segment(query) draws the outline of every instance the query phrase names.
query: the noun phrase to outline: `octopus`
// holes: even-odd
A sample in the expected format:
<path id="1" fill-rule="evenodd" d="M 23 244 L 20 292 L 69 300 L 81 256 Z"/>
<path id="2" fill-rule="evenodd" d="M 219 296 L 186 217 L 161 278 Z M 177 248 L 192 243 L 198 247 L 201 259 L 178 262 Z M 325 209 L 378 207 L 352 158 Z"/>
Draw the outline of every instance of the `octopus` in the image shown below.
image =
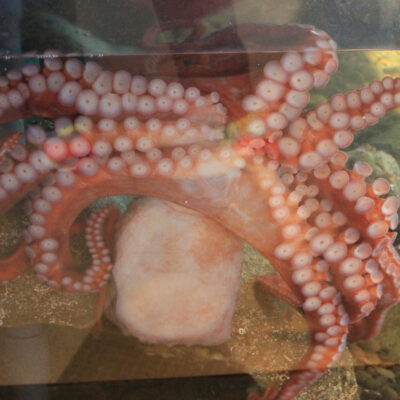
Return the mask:
<path id="1" fill-rule="evenodd" d="M 306 111 L 311 89 L 323 88 L 337 68 L 336 44 L 327 33 L 309 26 L 246 26 L 242 31 L 276 51 L 257 54 L 179 54 L 160 66 L 173 65 L 177 81 L 163 68 L 159 75 L 146 74 L 142 56 L 132 57 L 129 69 L 112 71 L 93 61 L 63 56 L 53 51 L 46 52 L 40 62 L 25 65 L 19 70 L 10 70 L 0 80 L 0 123 L 37 116 L 54 119 L 54 129 L 47 131 L 39 124 L 28 124 L 25 132 L 11 132 L 3 136 L 0 148 L 0 211 L 5 213 L 23 198 L 29 225 L 23 232 L 23 242 L 14 254 L 0 263 L 0 282 L 8 285 L 30 266 L 40 281 L 54 289 L 80 294 L 99 290 L 106 285 L 118 260 L 113 248 L 121 248 L 122 239 L 114 244 L 115 228 L 120 212 L 114 203 L 108 203 L 93 210 L 85 224 L 85 242 L 91 256 L 91 265 L 83 270 L 74 265 L 70 250 L 69 235 L 80 212 L 99 198 L 127 194 L 158 198 L 166 208 L 176 204 L 175 212 L 208 221 L 197 240 L 205 255 L 212 254 L 201 261 L 202 267 L 210 262 L 226 269 L 230 267 L 217 253 L 237 254 L 238 248 L 234 238 L 246 241 L 272 262 L 278 274 L 259 277 L 259 284 L 302 310 L 309 326 L 310 346 L 281 388 L 271 386 L 262 394 L 251 394 L 252 399 L 291 400 L 304 388 L 334 365 L 344 350 L 348 339 L 365 340 L 380 332 L 386 312 L 400 299 L 400 260 L 394 245 L 396 236 L 398 200 L 389 194 L 390 184 L 383 177 L 370 182 L 371 168 L 366 162 L 356 162 L 351 170 L 346 167 L 347 155 L 340 150 L 350 145 L 356 132 L 376 123 L 390 110 L 400 105 L 400 79 L 389 76 L 362 89 L 335 95 L 328 101 Z M 115 275 L 121 298 L 128 297 L 128 302 L 145 295 L 154 307 L 159 294 L 167 295 L 168 291 L 159 276 L 146 281 L 147 293 L 143 288 L 131 294 L 123 290 L 124 276 Z M 201 298 L 195 278 L 180 265 L 180 285 Z M 219 339 L 225 338 L 230 316 L 227 310 L 223 321 L 212 327 Z M 233 30 L 228 28 L 225 36 L 221 32 L 207 39 L 214 45 L 222 45 L 232 38 Z M 152 326 L 141 327 L 136 324 L 131 329 L 141 335 Z M 223 237 L 231 244 L 230 252 L 215 239 Z M 171 247 L 159 245 L 160 261 Z M 116 314 L 121 319 L 125 305 L 119 305 Z M 237 291 L 233 275 L 229 292 Z M 257 67 L 248 71 L 250 57 Z M 174 222 L 159 225 L 163 232 Z M 124 328 L 129 330 L 132 321 L 124 320 Z M 136 314 L 140 319 L 146 310 L 137 309 Z M 218 284 L 212 281 L 216 300 Z M 173 341 L 168 330 L 165 335 L 167 341 Z M 239 259 L 231 256 L 235 269 Z M 227 291 L 224 276 L 220 285 Z M 198 321 L 209 322 L 202 314 Z M 149 243 L 135 250 L 148 249 Z"/>

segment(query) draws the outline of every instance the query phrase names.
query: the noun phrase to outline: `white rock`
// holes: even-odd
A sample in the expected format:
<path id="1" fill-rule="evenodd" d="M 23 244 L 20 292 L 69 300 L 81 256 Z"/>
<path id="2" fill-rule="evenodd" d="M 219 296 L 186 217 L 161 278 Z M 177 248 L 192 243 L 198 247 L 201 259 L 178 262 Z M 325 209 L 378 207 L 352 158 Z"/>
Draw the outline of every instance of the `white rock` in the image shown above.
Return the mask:
<path id="1" fill-rule="evenodd" d="M 195 345 L 217 345 L 227 340 L 230 335 L 232 318 L 239 286 L 242 257 L 242 242 L 220 225 L 196 212 L 154 199 L 138 199 L 123 218 L 117 234 L 116 256 L 113 274 L 117 293 L 112 312 L 113 318 L 126 334 L 135 336 L 144 342 Z"/>

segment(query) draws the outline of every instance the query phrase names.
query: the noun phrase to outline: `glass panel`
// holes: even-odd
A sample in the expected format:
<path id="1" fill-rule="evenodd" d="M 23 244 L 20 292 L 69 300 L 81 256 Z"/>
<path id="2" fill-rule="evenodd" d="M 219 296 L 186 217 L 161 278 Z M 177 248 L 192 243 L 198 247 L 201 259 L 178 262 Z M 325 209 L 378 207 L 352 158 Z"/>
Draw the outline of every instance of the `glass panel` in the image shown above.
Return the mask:
<path id="1" fill-rule="evenodd" d="M 310 24 L 326 31 L 337 41 L 341 49 L 354 49 L 397 48 L 399 44 L 399 30 L 397 19 L 400 7 L 396 1 L 385 0 L 379 1 L 368 0 L 363 2 L 349 1 L 344 2 L 327 0 L 319 1 L 284 0 L 279 2 L 279 8 L 274 1 L 256 0 L 245 1 L 239 0 L 218 0 L 206 5 L 198 0 L 188 3 L 181 0 L 166 1 L 160 0 L 151 1 L 145 0 L 126 1 L 120 0 L 111 3 L 105 0 L 98 1 L 94 0 L 85 1 L 71 0 L 60 2 L 14 0 L 10 2 L 3 0 L 0 4 L 1 31 L 0 48 L 8 54 L 18 54 L 22 52 L 35 51 L 42 52 L 49 48 L 56 48 L 65 53 L 96 54 L 133 54 L 173 50 L 200 52 L 203 44 L 207 46 L 207 51 L 219 51 L 218 45 L 208 39 L 217 32 L 234 35 L 243 41 L 242 46 L 251 51 L 254 38 L 267 50 L 271 44 L 266 40 L 262 41 L 254 31 L 249 41 L 248 31 L 240 32 L 240 27 L 247 24 L 263 24 L 270 23 L 282 25 L 290 23 Z M 237 50 L 237 41 L 227 41 L 223 44 L 226 50 Z"/>
<path id="2" fill-rule="evenodd" d="M 76 390 L 110 398 L 126 391 L 136 398 L 233 399 L 256 399 L 255 391 L 266 391 L 264 399 L 356 399 L 397 399 L 400 395 L 398 306 L 400 281 L 397 233 L 399 184 L 398 108 L 400 101 L 397 1 L 301 1 L 221 0 L 210 2 L 173 0 L 95 1 L 0 1 L 0 257 L 0 397 L 15 399 L 27 396 L 46 399 L 51 392 L 64 399 Z"/>

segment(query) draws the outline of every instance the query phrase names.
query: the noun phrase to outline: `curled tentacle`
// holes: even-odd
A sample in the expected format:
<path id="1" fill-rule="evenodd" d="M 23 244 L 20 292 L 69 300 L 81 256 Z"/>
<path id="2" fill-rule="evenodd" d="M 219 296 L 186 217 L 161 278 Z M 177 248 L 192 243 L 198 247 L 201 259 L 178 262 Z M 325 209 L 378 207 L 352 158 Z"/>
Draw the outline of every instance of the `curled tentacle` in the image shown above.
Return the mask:
<path id="1" fill-rule="evenodd" d="M 85 230 L 85 238 L 92 260 L 91 266 L 83 272 L 75 271 L 68 265 L 61 267 L 61 262 L 67 263 L 71 259 L 67 249 L 68 241 L 66 237 L 62 237 L 66 242 L 61 242 L 60 238 L 56 238 L 51 235 L 45 235 L 51 231 L 51 222 L 50 218 L 45 219 L 44 215 L 40 213 L 46 206 L 46 201 L 56 203 L 56 196 L 60 196 L 61 192 L 54 186 L 48 186 L 43 189 L 53 196 L 52 200 L 37 199 L 34 206 L 40 203 L 42 208 L 31 214 L 30 218 L 32 223 L 28 228 L 28 232 L 31 237 L 32 244 L 25 249 L 33 264 L 36 275 L 40 281 L 45 282 L 51 287 L 57 289 L 62 288 L 67 291 L 87 292 L 97 290 L 105 285 L 110 276 L 111 265 L 111 249 L 113 229 L 119 215 L 118 207 L 108 204 L 104 205 L 90 215 Z M 44 224 L 39 225 L 40 221 Z"/>

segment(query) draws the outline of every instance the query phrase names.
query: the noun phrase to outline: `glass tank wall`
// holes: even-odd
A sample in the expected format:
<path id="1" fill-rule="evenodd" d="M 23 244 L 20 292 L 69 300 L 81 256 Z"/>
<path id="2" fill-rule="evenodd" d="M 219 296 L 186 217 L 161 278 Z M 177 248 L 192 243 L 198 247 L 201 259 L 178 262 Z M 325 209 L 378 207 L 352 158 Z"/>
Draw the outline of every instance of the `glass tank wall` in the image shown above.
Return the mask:
<path id="1" fill-rule="evenodd" d="M 398 136 L 400 94 L 399 5 L 397 1 L 265 0 L 217 0 L 212 2 L 175 0 L 87 1 L 0 0 L 0 398 L 9 399 L 265 399 L 400 399 L 399 334 L 400 259 L 397 253 L 400 142 Z"/>

